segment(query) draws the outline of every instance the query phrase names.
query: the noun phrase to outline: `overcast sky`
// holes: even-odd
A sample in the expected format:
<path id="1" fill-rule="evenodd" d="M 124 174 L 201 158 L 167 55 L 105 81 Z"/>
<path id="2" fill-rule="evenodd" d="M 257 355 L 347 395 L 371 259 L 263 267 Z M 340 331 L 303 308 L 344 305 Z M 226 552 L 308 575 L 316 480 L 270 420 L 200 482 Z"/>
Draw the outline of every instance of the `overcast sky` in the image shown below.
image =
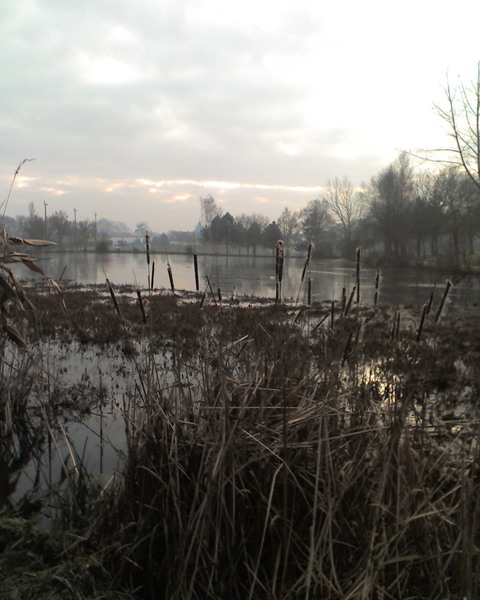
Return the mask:
<path id="1" fill-rule="evenodd" d="M 329 179 L 347 177 L 356 185 L 368 180 L 396 158 L 399 150 L 448 145 L 448 138 L 431 105 L 443 102 L 447 70 L 453 83 L 459 75 L 466 81 L 474 79 L 480 54 L 480 4 L 471 1 L 407 0 L 395 3 L 383 0 L 147 0 L 2 0 L 0 8 L 0 178 L 3 200 L 17 165 L 25 158 L 36 158 L 23 167 L 5 214 L 12 216 L 27 214 L 29 202 L 34 201 L 37 212 L 64 210 L 72 220 L 75 207 L 78 219 L 108 218 L 125 222 L 133 228 L 142 220 L 154 231 L 194 228 L 200 217 L 199 198 L 210 193 L 232 215 L 256 212 L 275 220 L 286 206 L 295 211 L 317 197 Z"/>

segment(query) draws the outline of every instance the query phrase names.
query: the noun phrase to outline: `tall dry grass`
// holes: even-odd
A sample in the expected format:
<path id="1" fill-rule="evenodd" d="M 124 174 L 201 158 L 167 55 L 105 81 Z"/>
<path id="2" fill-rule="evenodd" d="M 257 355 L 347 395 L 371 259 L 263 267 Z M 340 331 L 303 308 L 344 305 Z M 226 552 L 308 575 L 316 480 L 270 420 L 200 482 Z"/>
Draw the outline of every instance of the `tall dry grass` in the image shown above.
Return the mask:
<path id="1" fill-rule="evenodd" d="M 172 356 L 169 366 L 152 352 L 138 364 L 143 383 L 125 416 L 129 443 L 128 458 L 119 485 L 103 507 L 101 533 L 106 568 L 116 574 L 115 585 L 141 590 L 141 597 L 160 599 L 235 598 L 310 599 L 478 598 L 480 593 L 478 419 L 477 409 L 459 429 L 446 427 L 432 403 L 437 384 L 424 369 L 436 360 L 440 369 L 439 347 L 417 340 L 414 329 L 398 331 L 391 341 L 389 315 L 356 313 L 315 329 L 309 317 L 295 321 L 279 306 L 266 317 L 238 311 L 216 312 L 203 330 L 197 353 Z M 424 325 L 424 337 L 432 333 L 431 324 Z"/>

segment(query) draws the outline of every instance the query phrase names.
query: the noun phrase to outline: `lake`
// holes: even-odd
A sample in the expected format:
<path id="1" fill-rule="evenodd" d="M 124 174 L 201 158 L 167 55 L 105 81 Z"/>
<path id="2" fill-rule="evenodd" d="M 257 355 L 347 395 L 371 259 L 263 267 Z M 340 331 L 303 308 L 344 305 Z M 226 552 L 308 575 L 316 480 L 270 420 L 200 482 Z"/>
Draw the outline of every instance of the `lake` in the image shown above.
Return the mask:
<path id="1" fill-rule="evenodd" d="M 74 400 L 74 411 L 58 408 L 65 432 L 56 440 L 56 451 L 28 463 L 24 468 L 12 499 L 19 500 L 37 479 L 40 468 L 41 478 L 49 484 L 62 478 L 62 460 L 70 455 L 70 446 L 83 455 L 88 471 L 98 477 L 108 477 L 117 471 L 119 461 L 126 450 L 124 411 L 127 400 L 134 397 L 139 386 L 137 366 L 132 358 L 114 348 L 83 345 L 76 342 L 64 345 L 53 339 L 38 346 L 41 376 L 59 386 L 62 402 L 72 396 Z M 81 284 L 104 284 L 107 276 L 114 285 L 131 284 L 146 288 L 148 283 L 148 271 L 144 254 L 125 254 L 63 253 L 49 252 L 40 257 L 42 267 L 52 278 L 75 281 Z M 241 295 L 275 298 L 275 257 L 234 257 L 200 256 L 199 261 L 200 288 L 203 292 L 208 277 L 214 290 L 221 289 L 224 296 Z M 387 268 L 381 271 L 379 300 L 381 304 L 397 306 L 421 306 L 427 301 L 436 284 L 435 304 L 439 304 L 445 285 L 446 276 L 424 270 Z M 312 296 L 314 300 L 341 300 L 343 287 L 350 293 L 355 281 L 355 263 L 339 260 L 318 260 L 311 263 Z M 445 311 L 475 307 L 480 299 L 480 277 L 468 275 L 451 288 Z M 283 298 L 304 301 L 304 291 L 299 289 L 304 260 L 291 258 L 284 262 Z M 193 257 L 184 255 L 169 256 L 176 288 L 194 291 L 195 287 Z M 376 269 L 361 268 L 361 301 L 371 305 L 374 299 Z M 156 288 L 170 288 L 166 255 L 154 255 L 155 271 L 154 284 Z M 167 379 L 173 368 L 168 366 L 160 370 Z M 21 278 L 34 275 L 22 267 Z M 140 356 L 148 354 L 140 343 L 138 350 Z M 166 380 L 165 389 L 172 383 Z"/>
<path id="2" fill-rule="evenodd" d="M 63 280 L 70 280 L 83 284 L 103 284 L 107 278 L 115 285 L 132 284 L 144 288 L 148 287 L 149 275 L 145 255 L 141 253 L 111 253 L 107 254 L 85 253 L 65 253 L 49 252 L 42 255 L 40 264 L 47 274 L 58 281 L 63 274 Z M 220 288 L 223 296 L 241 295 L 275 298 L 275 257 L 219 256 L 198 256 L 200 287 L 202 292 L 206 287 L 208 278 L 215 292 Z M 427 302 L 432 290 L 436 285 L 436 297 L 442 294 L 447 276 L 433 271 L 411 268 L 390 268 L 380 269 L 379 303 L 394 306 L 411 305 L 420 306 Z M 312 282 L 312 301 L 340 301 L 344 286 L 348 294 L 355 282 L 355 262 L 336 259 L 312 261 L 309 275 Z M 192 256 L 176 255 L 154 254 L 151 259 L 150 272 L 154 271 L 154 287 L 170 289 L 167 267 L 170 262 L 175 288 L 179 290 L 195 291 L 195 276 Z M 465 308 L 475 306 L 480 302 L 480 276 L 468 275 L 451 287 L 447 305 Z M 305 301 L 305 286 L 300 289 L 301 276 L 305 259 L 297 258 L 286 258 L 284 265 L 284 275 L 282 285 L 282 299 Z M 361 301 L 368 304 L 374 303 L 376 269 L 361 267 Z M 29 277 L 33 274 L 25 269 L 20 275 Z"/>

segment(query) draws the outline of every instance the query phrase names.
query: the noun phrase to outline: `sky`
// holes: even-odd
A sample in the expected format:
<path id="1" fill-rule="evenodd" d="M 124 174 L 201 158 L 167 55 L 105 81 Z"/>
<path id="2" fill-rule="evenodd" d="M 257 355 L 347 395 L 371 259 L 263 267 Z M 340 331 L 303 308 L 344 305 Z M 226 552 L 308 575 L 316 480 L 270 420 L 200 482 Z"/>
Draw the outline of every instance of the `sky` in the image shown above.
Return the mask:
<path id="1" fill-rule="evenodd" d="M 475 80 L 480 53 L 480 3 L 463 0 L 405 0 L 401 3 L 381 0 L 153 0 L 2 0 L 0 11 L 0 202 L 6 199 L 14 171 L 23 159 L 36 159 L 22 166 L 6 209 L 6 216 L 27 215 L 31 201 L 41 216 L 61 210 L 77 220 L 105 218 L 123 222 L 132 228 L 144 221 L 151 231 L 192 230 L 200 220 L 200 197 L 213 196 L 223 211 L 235 215 L 258 213 L 275 220 L 285 207 L 296 211 L 321 195 L 322 188 L 335 178 L 348 178 L 356 187 L 370 180 L 397 157 L 400 151 L 449 146 L 448 132 L 432 106 L 444 103 L 446 82 Z"/>

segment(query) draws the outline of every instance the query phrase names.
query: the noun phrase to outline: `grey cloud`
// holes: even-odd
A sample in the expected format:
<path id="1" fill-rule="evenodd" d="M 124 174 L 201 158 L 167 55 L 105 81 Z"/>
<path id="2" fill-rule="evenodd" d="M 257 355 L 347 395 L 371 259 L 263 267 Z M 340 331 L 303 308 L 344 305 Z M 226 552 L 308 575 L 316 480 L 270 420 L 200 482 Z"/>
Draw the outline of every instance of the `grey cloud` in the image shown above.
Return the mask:
<path id="1" fill-rule="evenodd" d="M 335 176 L 366 180 L 380 159 L 372 154 L 361 161 L 343 159 L 335 155 L 336 145 L 353 146 L 352 132 L 329 125 L 329 114 L 325 115 L 323 128 L 308 126 L 304 104 L 327 56 L 321 54 L 302 80 L 291 75 L 303 66 L 304 56 L 316 46 L 323 24 L 312 16 L 308 2 L 284 4 L 288 8 L 274 7 L 276 28 L 270 29 L 255 19 L 225 27 L 216 19 L 201 18 L 201 0 L 88 1 L 58 0 L 5 0 L 0 11 L 0 50 L 3 76 L 0 82 L 0 133 L 2 141 L 2 162 L 0 172 L 9 173 L 23 157 L 36 156 L 34 171 L 46 187 L 54 187 L 55 181 L 71 176 L 76 180 L 102 178 L 111 182 L 137 178 L 211 180 L 290 185 L 318 185 Z M 93 75 L 96 59 L 123 63 L 139 77 L 109 85 Z M 129 189 L 116 192 L 121 203 L 131 202 L 145 210 L 162 209 L 161 194 L 149 197 L 145 190 Z M 88 184 L 70 187 L 59 202 L 91 202 L 92 188 Z M 255 193 L 238 189 L 230 195 L 253 211 Z M 111 195 L 98 191 L 103 206 L 115 209 Z M 271 196 L 271 215 L 275 213 L 274 203 L 286 201 L 280 192 Z M 23 190 L 23 198 L 47 199 L 47 191 L 30 196 L 30 190 Z M 173 202 L 169 207 L 170 215 L 182 212 Z M 295 148 L 290 155 L 281 148 Z M 222 193 L 226 202 L 230 191 Z"/>

